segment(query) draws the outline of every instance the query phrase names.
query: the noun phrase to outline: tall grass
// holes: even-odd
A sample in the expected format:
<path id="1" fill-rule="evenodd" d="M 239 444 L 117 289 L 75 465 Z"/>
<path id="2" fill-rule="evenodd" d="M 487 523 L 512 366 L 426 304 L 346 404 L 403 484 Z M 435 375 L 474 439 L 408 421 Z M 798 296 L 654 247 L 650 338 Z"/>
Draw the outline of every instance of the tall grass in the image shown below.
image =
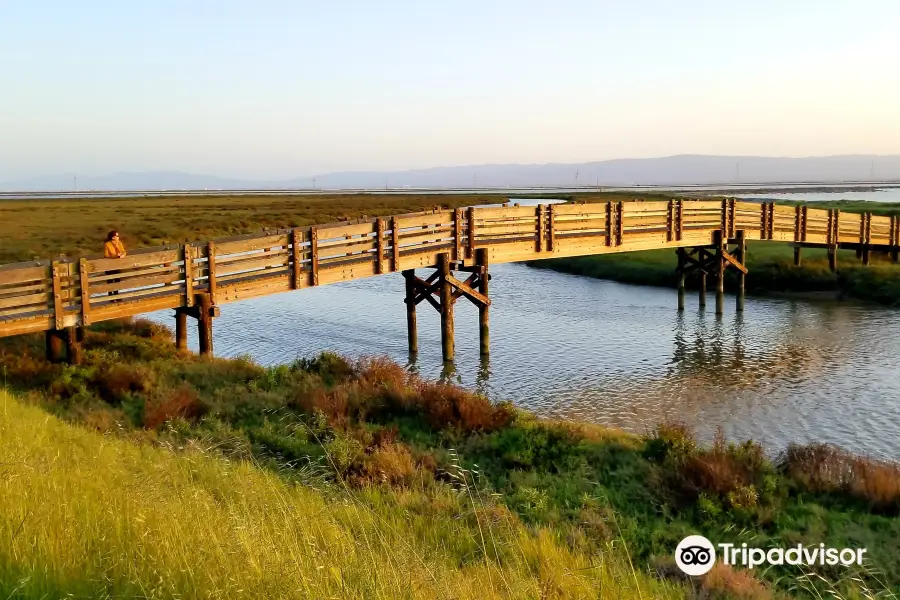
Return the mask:
<path id="1" fill-rule="evenodd" d="M 413 489 L 368 488 L 353 494 L 322 483 L 317 486 L 288 484 L 279 475 L 246 462 L 230 462 L 195 449 L 175 450 L 132 443 L 67 424 L 0 391 L 0 597 L 37 598 L 62 597 L 237 598 L 683 598 L 683 589 L 632 570 L 619 550 L 591 555 L 570 550 L 548 529 L 528 529 L 507 512 L 470 492 L 429 498 Z"/>

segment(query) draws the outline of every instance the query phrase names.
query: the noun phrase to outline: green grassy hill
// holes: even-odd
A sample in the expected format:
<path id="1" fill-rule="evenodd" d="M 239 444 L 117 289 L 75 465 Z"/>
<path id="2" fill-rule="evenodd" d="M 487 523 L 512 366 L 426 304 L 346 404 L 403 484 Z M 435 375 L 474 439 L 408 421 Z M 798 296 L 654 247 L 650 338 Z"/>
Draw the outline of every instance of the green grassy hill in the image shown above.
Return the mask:
<path id="1" fill-rule="evenodd" d="M 0 598 L 112 597 L 189 598 L 682 598 L 683 591 L 632 571 L 622 551 L 591 555 L 567 550 L 549 529 L 528 530 L 498 506 L 462 492 L 430 498 L 410 488 L 364 500 L 339 486 L 290 484 L 277 474 L 244 461 L 229 461 L 195 447 L 176 450 L 134 443 L 67 424 L 36 407 L 24 405 L 0 389 L 0 594 Z"/>

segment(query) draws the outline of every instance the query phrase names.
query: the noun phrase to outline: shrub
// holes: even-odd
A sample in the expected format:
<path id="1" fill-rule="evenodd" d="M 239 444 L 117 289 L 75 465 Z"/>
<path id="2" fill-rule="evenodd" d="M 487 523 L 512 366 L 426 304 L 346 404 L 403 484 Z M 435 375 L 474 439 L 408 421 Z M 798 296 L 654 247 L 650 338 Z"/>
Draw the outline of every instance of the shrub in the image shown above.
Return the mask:
<path id="1" fill-rule="evenodd" d="M 291 367 L 296 370 L 302 370 L 320 377 L 327 385 L 331 386 L 338 382 L 347 380 L 352 376 L 354 371 L 350 362 L 338 354 L 330 352 L 324 352 L 312 358 L 302 358 L 297 360 Z"/>
<path id="2" fill-rule="evenodd" d="M 183 384 L 177 388 L 165 392 L 159 395 L 155 395 L 146 401 L 143 416 L 143 424 L 145 428 L 154 429 L 173 418 L 179 417 L 189 421 L 200 417 L 208 411 L 206 405 L 200 401 L 197 391 L 188 384 Z"/>
<path id="3" fill-rule="evenodd" d="M 712 600 L 769 600 L 773 598 L 771 590 L 758 580 L 747 570 L 736 570 L 720 561 L 703 577 L 700 597 Z"/>
<path id="4" fill-rule="evenodd" d="M 855 456 L 835 446 L 819 443 L 807 445 L 790 445 L 778 458 L 778 469 L 801 488 L 814 493 L 843 493 L 867 502 L 871 508 L 882 511 L 897 512 L 900 508 L 900 464 Z"/>
<path id="5" fill-rule="evenodd" d="M 411 482 L 415 477 L 417 473 L 416 463 L 408 447 L 402 444 L 394 443 L 389 443 L 376 449 L 370 454 L 365 456 L 362 462 L 361 476 L 365 480 L 373 482 L 397 485 Z"/>
<path id="6" fill-rule="evenodd" d="M 644 456 L 650 460 L 658 462 L 665 462 L 680 463 L 695 453 L 697 446 L 692 432 L 684 423 L 676 422 L 665 422 L 657 426 L 651 435 L 646 437 L 645 444 Z"/>
<path id="7" fill-rule="evenodd" d="M 117 364 L 103 364 L 95 370 L 92 383 L 96 388 L 101 397 L 108 402 L 118 404 L 128 395 L 132 393 L 145 393 L 152 389 L 155 377 L 152 371 L 147 366 L 122 363 Z"/>

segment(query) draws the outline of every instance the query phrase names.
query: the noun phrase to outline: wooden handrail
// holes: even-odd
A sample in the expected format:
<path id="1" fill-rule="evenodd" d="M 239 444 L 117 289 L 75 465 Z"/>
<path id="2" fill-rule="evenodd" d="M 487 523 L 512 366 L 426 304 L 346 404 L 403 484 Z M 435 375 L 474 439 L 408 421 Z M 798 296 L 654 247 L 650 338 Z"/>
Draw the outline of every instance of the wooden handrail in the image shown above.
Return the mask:
<path id="1" fill-rule="evenodd" d="M 673 200 L 666 202 L 619 202 L 478 208 L 425 212 L 277 230 L 192 243 L 138 249 L 123 259 L 107 259 L 99 255 L 0 265 L 0 337 L 77 326 L 169 308 L 189 308 L 197 292 L 213 294 L 215 304 L 417 268 L 436 267 L 439 253 L 447 252 L 466 267 L 474 264 L 477 249 L 486 249 L 491 263 L 498 263 L 651 249 L 711 245 L 715 232 L 724 230 L 729 238 L 742 230 L 746 239 L 769 240 L 833 248 L 840 244 L 889 250 L 895 256 L 900 248 L 900 218 L 806 207 L 799 208 L 729 199 L 722 200 Z"/>

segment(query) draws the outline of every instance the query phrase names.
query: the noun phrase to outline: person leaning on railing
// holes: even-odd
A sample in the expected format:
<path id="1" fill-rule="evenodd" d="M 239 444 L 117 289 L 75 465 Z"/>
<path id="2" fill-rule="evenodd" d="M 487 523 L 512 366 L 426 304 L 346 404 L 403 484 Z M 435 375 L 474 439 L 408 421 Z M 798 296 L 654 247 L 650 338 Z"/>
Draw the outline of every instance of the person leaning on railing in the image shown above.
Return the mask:
<path id="1" fill-rule="evenodd" d="M 108 233 L 106 241 L 104 245 L 104 257 L 111 259 L 115 258 L 120 259 L 126 256 L 124 244 L 122 243 L 118 232 L 114 230 Z M 110 279 L 108 283 L 112 284 L 122 281 L 116 277 L 115 279 Z M 108 273 L 111 274 L 119 273 L 121 270 L 109 270 Z M 111 291 L 108 295 L 117 295 L 119 291 Z"/>

